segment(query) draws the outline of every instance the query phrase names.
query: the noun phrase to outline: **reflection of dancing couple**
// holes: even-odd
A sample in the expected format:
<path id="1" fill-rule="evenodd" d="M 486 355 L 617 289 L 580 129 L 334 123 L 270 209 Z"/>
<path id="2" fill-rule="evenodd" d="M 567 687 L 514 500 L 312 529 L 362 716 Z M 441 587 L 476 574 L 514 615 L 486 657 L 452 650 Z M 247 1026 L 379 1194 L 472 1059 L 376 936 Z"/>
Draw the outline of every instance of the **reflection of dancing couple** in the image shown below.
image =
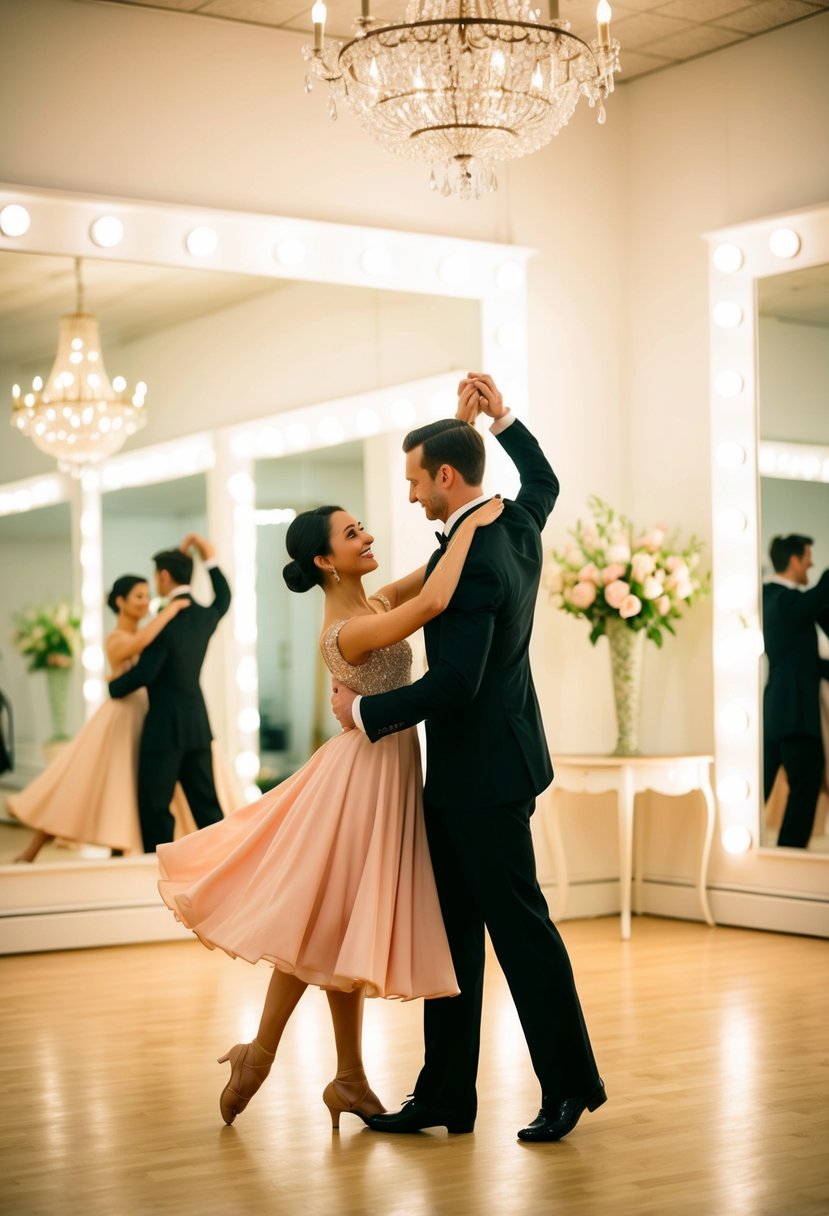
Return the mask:
<path id="1" fill-rule="evenodd" d="M 256 802 L 203 831 L 158 848 L 163 899 L 206 944 L 255 963 L 260 957 L 275 963 L 257 1035 L 224 1055 L 232 1070 L 219 1105 L 228 1124 L 242 1111 L 267 1076 L 288 1019 L 309 983 L 326 989 L 334 1025 L 339 1071 L 322 1096 L 337 1127 L 341 1112 L 355 1113 L 377 1131 L 404 1133 L 435 1126 L 468 1133 L 474 1125 L 486 930 L 508 981 L 543 1094 L 540 1115 L 518 1134 L 525 1140 L 557 1140 L 572 1130 L 582 1113 L 605 1101 L 566 952 L 537 883 L 529 822 L 536 796 L 550 783 L 552 773 L 529 665 L 528 650 L 541 566 L 541 531 L 558 495 L 558 481 L 532 435 L 510 415 L 490 377 L 471 374 L 460 386 L 457 419 L 424 426 L 405 440 L 410 501 L 445 523 L 448 542 L 420 569 L 367 599 L 361 579 L 376 568 L 369 533 L 340 507 L 322 507 L 299 516 L 288 530 L 285 581 L 294 592 L 321 586 L 326 600 L 321 650 L 333 677 L 335 712 L 345 728 L 290 778 Z M 365 1078 L 361 1050 L 362 1002 L 365 995 L 425 998 L 426 1059 L 411 1100 L 397 1114 L 387 1114 Z M 483 497 L 484 446 L 472 423 L 481 411 L 494 420 L 492 430 L 519 470 L 522 486 L 514 503 Z M 429 673 L 411 685 L 409 636 L 425 624 Z M 428 742 L 426 787 L 422 793 L 415 723 L 425 718 Z"/>
<path id="2" fill-rule="evenodd" d="M 229 586 L 214 560 L 212 545 L 191 533 L 178 548 L 154 555 L 156 591 L 170 602 L 148 625 L 139 626 L 150 606 L 147 580 L 131 574 L 117 578 L 107 599 L 117 617 L 116 625 L 104 642 L 112 677 L 109 690 L 116 699 L 102 705 L 58 758 L 22 793 L 7 800 L 16 817 L 37 831 L 17 861 L 33 861 L 42 847 L 54 837 L 107 847 L 118 853 L 153 851 L 159 842 L 173 840 L 173 824 L 180 835 L 215 822 L 240 802 L 217 748 L 214 753 L 199 677 L 210 637 L 231 603 Z M 215 598 L 207 608 L 194 602 L 190 594 L 193 561 L 187 550 L 195 546 L 209 572 Z"/>

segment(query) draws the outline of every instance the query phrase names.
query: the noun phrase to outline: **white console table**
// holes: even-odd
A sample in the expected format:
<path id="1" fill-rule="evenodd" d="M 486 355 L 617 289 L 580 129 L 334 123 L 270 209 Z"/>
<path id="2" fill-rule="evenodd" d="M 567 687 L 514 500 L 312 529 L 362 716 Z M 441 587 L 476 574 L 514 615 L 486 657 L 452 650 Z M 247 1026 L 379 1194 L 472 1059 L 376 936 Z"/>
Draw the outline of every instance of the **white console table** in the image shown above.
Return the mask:
<path id="1" fill-rule="evenodd" d="M 631 930 L 631 886 L 634 879 L 634 909 L 638 914 L 641 910 L 643 871 L 642 832 L 637 833 L 636 863 L 634 872 L 634 808 L 636 795 L 650 790 L 665 795 L 679 796 L 697 790 L 702 793 L 706 810 L 705 830 L 697 870 L 697 891 L 704 919 L 710 925 L 714 924 L 707 899 L 706 878 L 715 821 L 715 802 L 710 780 L 711 755 L 649 756 L 581 755 L 553 756 L 555 777 L 548 803 L 542 813 L 542 820 L 556 869 L 559 891 L 558 916 L 563 914 L 568 892 L 568 874 L 560 827 L 556 791 L 591 793 L 615 792 L 618 812 L 621 914 L 621 937 L 627 941 Z"/>

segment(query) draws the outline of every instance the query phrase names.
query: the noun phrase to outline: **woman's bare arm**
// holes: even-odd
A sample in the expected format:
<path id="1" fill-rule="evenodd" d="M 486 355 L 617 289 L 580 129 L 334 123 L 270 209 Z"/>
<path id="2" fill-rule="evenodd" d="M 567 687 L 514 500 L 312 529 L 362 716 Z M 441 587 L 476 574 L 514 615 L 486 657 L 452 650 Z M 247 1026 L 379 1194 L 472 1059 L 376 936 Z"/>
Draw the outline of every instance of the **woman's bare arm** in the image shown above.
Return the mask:
<path id="1" fill-rule="evenodd" d="M 378 594 L 383 595 L 389 602 L 393 609 L 409 601 L 417 595 L 423 587 L 426 571 L 426 564 L 398 580 L 383 587 Z"/>
<path id="2" fill-rule="evenodd" d="M 180 596 L 172 600 L 153 620 L 138 629 L 134 635 L 118 631 L 111 633 L 106 640 L 105 646 L 107 657 L 111 667 L 116 667 L 129 659 L 140 655 L 180 611 L 190 608 L 189 601 Z"/>
<path id="3" fill-rule="evenodd" d="M 346 661 L 354 665 L 364 662 L 370 652 L 400 641 L 414 633 L 424 624 L 445 610 L 457 587 L 476 529 L 493 523 L 503 511 L 503 501 L 497 496 L 463 519 L 445 552 L 427 581 L 417 595 L 386 613 L 352 617 L 342 628 L 339 635 L 339 648 Z"/>

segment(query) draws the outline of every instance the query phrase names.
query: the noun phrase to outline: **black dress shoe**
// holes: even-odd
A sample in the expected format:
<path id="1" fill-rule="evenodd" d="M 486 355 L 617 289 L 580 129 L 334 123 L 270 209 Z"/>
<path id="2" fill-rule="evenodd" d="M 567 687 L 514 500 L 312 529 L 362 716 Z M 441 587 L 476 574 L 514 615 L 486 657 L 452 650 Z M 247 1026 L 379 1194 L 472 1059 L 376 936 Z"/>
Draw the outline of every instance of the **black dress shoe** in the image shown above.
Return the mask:
<path id="1" fill-rule="evenodd" d="M 448 1132 L 455 1134 L 471 1133 L 474 1128 L 474 1117 L 464 1116 L 454 1112 L 424 1104 L 415 1098 L 405 1103 L 399 1112 L 372 1115 L 365 1121 L 372 1130 L 390 1133 L 409 1134 L 428 1128 L 445 1126 Z"/>
<path id="2" fill-rule="evenodd" d="M 558 1141 L 572 1131 L 585 1109 L 592 1113 L 607 1100 L 604 1084 L 600 1079 L 598 1086 L 588 1096 L 580 1098 L 543 1099 L 543 1104 L 535 1120 L 517 1133 L 519 1139 L 529 1142 L 541 1142 Z"/>

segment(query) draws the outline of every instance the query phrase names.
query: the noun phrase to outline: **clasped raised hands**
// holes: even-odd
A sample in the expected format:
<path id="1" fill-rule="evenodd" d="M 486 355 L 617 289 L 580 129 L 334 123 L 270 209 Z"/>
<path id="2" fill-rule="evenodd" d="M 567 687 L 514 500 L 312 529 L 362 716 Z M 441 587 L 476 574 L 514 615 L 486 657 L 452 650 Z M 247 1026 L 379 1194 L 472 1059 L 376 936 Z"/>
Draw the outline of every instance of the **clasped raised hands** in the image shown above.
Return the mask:
<path id="1" fill-rule="evenodd" d="M 482 412 L 494 420 L 504 417 L 509 411 L 504 405 L 502 395 L 490 375 L 470 372 L 458 385 L 458 404 L 456 417 L 473 425 Z"/>

